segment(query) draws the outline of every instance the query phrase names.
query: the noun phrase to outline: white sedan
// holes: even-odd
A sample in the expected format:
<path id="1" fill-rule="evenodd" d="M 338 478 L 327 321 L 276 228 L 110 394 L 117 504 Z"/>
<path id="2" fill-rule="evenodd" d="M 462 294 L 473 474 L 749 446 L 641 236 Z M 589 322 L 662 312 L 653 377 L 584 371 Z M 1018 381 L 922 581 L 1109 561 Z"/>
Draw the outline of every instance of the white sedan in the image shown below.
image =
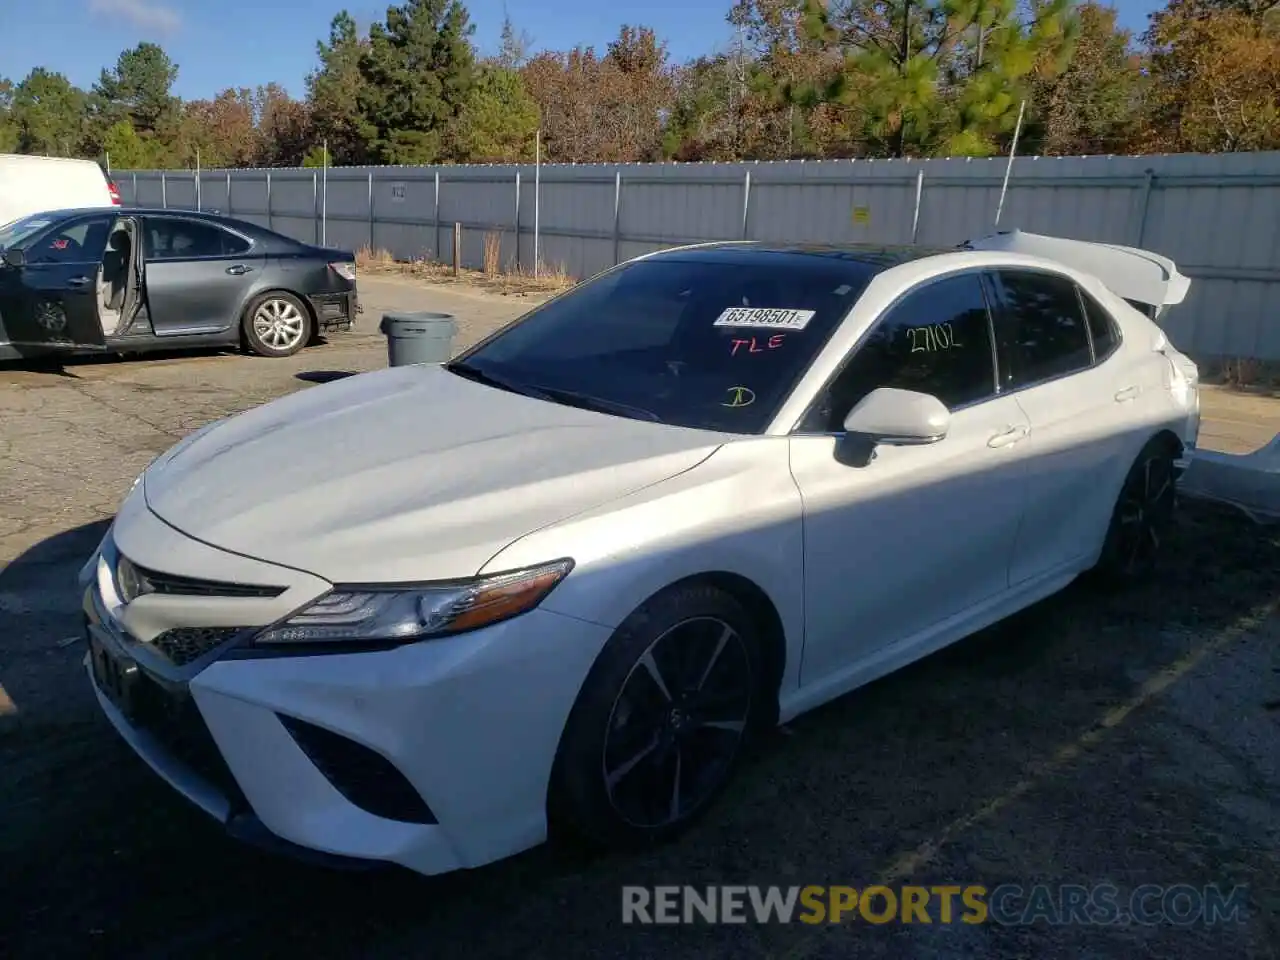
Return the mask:
<path id="1" fill-rule="evenodd" d="M 1188 283 L 1168 260 L 1140 251 L 1010 233 L 955 249 L 700 244 L 646 255 L 609 270 L 539 307 L 445 365 L 394 367 L 306 390 L 196 431 L 154 462 L 138 480 L 82 577 L 94 691 L 113 726 L 162 777 L 241 837 L 360 862 L 395 862 L 427 875 L 492 862 L 566 831 L 622 847 L 671 837 L 703 813 L 729 781 L 753 736 L 951 643 L 1061 589 L 1086 570 L 1119 582 L 1151 569 L 1174 506 L 1176 472 L 1194 445 L 1199 417 L 1196 369 L 1151 319 L 1185 296 Z"/>

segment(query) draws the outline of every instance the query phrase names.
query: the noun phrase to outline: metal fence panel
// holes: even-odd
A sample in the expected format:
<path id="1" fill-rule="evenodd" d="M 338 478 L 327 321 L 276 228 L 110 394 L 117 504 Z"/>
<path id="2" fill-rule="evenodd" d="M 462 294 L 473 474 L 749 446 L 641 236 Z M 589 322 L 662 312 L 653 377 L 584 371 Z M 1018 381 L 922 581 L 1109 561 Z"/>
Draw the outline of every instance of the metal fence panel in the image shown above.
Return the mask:
<path id="1" fill-rule="evenodd" d="M 750 239 L 778 242 L 857 242 L 951 245 L 992 232 L 1006 163 L 1003 159 L 662 164 L 514 165 L 342 168 L 328 170 L 202 170 L 197 191 L 194 171 L 116 171 L 114 178 L 127 204 L 218 210 L 304 240 L 352 250 L 368 247 L 399 257 L 451 261 L 454 223 L 462 223 L 462 264 L 473 269 L 483 267 L 487 232 L 501 235 L 500 267 L 531 270 L 536 260 L 581 278 L 642 253 L 685 242 Z M 1138 246 L 1171 256 L 1194 282 L 1189 301 L 1168 315 L 1168 332 L 1182 348 L 1202 358 L 1222 356 L 1280 360 L 1280 322 L 1269 305 L 1280 293 L 1280 153 L 1017 159 L 1014 165 L 999 227 Z"/>

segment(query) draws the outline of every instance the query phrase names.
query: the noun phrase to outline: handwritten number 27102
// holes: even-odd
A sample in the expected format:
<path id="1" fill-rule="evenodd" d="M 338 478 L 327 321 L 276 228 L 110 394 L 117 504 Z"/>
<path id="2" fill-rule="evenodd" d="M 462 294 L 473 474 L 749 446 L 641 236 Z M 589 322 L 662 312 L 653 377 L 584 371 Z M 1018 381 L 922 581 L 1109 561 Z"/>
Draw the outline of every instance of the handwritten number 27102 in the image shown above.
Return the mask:
<path id="1" fill-rule="evenodd" d="M 944 351 L 963 346 L 955 340 L 951 323 L 941 323 L 923 327 L 909 328 L 907 332 L 911 340 L 911 353 Z"/>

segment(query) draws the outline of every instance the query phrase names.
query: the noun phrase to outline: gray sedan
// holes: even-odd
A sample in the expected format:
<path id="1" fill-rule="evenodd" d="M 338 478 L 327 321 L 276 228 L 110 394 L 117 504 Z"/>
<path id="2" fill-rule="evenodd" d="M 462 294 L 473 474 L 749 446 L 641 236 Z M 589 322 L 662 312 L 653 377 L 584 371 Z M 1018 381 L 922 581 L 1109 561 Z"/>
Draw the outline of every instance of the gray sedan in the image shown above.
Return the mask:
<path id="1" fill-rule="evenodd" d="M 83 352 L 138 352 L 156 349 L 238 346 L 268 357 L 292 356 L 322 331 L 350 329 L 358 309 L 355 260 L 353 253 L 306 244 L 248 222 L 214 214 L 175 210 L 100 208 L 37 213 L 0 227 L 0 359 Z"/>

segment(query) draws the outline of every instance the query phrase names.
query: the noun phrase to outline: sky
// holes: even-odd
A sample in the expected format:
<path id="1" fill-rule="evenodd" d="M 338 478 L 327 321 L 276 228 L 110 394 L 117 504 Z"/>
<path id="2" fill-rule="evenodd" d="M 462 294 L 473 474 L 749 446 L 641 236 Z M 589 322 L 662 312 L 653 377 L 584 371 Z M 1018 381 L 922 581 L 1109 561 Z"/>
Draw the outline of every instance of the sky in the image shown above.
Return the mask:
<path id="1" fill-rule="evenodd" d="M 180 69 L 174 92 L 186 99 L 207 98 L 228 87 L 253 87 L 274 81 L 296 96 L 305 95 L 304 78 L 316 63 L 316 42 L 327 36 L 329 23 L 343 0 L 15 0 L 0 0 L 0 76 L 18 81 L 37 65 L 65 74 L 75 84 L 87 89 L 105 66 L 113 65 L 120 52 L 146 39 L 161 44 Z M 732 0 L 468 0 L 467 6 L 476 29 L 473 38 L 483 54 L 495 51 L 505 8 L 517 27 L 531 36 L 534 51 L 592 44 L 601 52 L 623 22 L 651 26 L 668 44 L 672 58 L 678 62 L 728 45 L 731 31 L 724 19 Z M 1149 12 L 1164 5 L 1160 0 L 1112 0 L 1123 25 L 1140 34 Z M 386 1 L 351 0 L 347 8 L 362 26 L 386 13 Z"/>

